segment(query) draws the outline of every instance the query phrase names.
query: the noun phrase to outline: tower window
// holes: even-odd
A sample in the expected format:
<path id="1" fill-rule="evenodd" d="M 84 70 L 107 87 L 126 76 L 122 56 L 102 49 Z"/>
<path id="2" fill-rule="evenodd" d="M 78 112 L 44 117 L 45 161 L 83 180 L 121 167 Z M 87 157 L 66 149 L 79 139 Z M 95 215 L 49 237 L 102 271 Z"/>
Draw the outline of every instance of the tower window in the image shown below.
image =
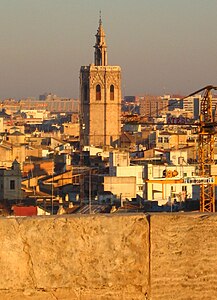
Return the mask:
<path id="1" fill-rule="evenodd" d="M 111 85 L 110 88 L 110 100 L 114 100 L 114 85 Z"/>
<path id="2" fill-rule="evenodd" d="M 96 100 L 101 100 L 101 87 L 98 83 L 98 85 L 96 85 Z"/>

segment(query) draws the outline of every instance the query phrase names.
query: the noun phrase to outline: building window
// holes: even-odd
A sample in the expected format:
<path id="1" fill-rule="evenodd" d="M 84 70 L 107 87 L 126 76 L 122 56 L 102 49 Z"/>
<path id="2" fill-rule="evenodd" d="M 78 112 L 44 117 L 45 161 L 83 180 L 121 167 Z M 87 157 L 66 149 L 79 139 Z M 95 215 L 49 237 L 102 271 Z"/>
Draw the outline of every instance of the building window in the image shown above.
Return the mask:
<path id="1" fill-rule="evenodd" d="M 98 85 L 96 85 L 96 100 L 101 100 L 101 87 L 98 83 Z"/>
<path id="2" fill-rule="evenodd" d="M 10 190 L 15 190 L 15 180 L 10 180 Z"/>
<path id="3" fill-rule="evenodd" d="M 168 137 L 164 137 L 164 143 L 168 143 L 169 142 L 169 138 Z"/>
<path id="4" fill-rule="evenodd" d="M 114 85 L 111 85 L 110 88 L 110 100 L 114 100 Z"/>
<path id="5" fill-rule="evenodd" d="M 158 143 L 163 143 L 163 138 L 162 137 L 158 137 Z"/>
<path id="6" fill-rule="evenodd" d="M 187 191 L 187 186 L 182 186 L 182 192 Z"/>

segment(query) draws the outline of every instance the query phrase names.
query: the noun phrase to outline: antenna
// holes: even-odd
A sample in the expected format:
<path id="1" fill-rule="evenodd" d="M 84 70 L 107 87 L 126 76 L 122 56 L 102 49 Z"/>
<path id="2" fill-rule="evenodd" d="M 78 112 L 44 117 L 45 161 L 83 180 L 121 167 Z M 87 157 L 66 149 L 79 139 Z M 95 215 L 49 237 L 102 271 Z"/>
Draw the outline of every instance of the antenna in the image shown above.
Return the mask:
<path id="1" fill-rule="evenodd" d="M 99 14 L 99 25 L 101 25 L 102 24 L 101 11 L 100 9 Z"/>

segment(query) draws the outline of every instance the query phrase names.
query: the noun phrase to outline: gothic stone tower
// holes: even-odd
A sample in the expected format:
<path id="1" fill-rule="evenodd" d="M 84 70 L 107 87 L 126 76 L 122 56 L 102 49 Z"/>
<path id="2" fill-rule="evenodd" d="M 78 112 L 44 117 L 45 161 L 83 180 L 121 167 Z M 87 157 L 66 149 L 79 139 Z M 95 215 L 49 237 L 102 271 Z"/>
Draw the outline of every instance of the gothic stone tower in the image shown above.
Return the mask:
<path id="1" fill-rule="evenodd" d="M 100 17 L 99 25 L 96 36 L 94 59 L 94 64 L 87 66 L 82 66 L 80 70 L 80 96 L 81 132 L 80 137 L 82 146 L 87 145 L 101 146 L 101 147 L 117 145 L 120 137 L 121 129 L 121 68 L 118 66 L 111 66 L 107 65 L 107 48 L 105 40 L 105 35 L 101 19 Z"/>

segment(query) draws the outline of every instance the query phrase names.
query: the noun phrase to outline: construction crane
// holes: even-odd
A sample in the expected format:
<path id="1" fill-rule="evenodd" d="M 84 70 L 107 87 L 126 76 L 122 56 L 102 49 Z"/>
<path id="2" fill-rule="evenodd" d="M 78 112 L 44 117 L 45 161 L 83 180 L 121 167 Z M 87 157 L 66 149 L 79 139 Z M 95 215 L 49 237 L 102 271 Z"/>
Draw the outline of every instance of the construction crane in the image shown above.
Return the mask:
<path id="1" fill-rule="evenodd" d="M 214 139 L 216 123 L 214 120 L 212 109 L 212 90 L 217 90 L 217 87 L 209 85 L 187 96 L 183 99 L 187 98 L 204 91 L 204 95 L 201 101 L 200 106 L 200 117 L 198 126 L 199 130 L 198 135 L 199 135 L 198 146 L 198 153 L 199 175 L 203 178 L 208 178 L 212 177 L 212 167 L 215 163 L 214 158 Z M 208 182 L 200 184 L 200 212 L 215 212 L 215 184 L 209 181 Z"/>
<path id="2" fill-rule="evenodd" d="M 183 100 L 187 98 L 195 95 L 199 93 L 204 92 L 200 105 L 200 115 L 199 122 L 190 123 L 186 123 L 186 125 L 193 125 L 198 127 L 198 134 L 199 138 L 198 143 L 198 157 L 199 173 L 200 177 L 205 179 L 204 181 L 202 180 L 200 184 L 200 212 L 215 212 L 215 185 L 213 180 L 205 180 L 212 178 L 212 166 L 215 164 L 214 159 L 214 136 L 216 132 L 215 128 L 217 124 L 214 119 L 212 109 L 212 90 L 217 90 L 216 86 L 209 85 L 200 89 L 177 101 Z M 142 118 L 148 117 L 146 116 L 138 116 L 134 115 L 132 116 L 125 116 L 125 123 L 128 120 L 133 123 L 148 124 L 152 125 L 157 123 L 141 122 Z M 170 105 L 166 105 L 163 109 L 167 108 Z M 176 125 L 184 125 L 184 123 L 180 124 L 173 124 Z"/>

